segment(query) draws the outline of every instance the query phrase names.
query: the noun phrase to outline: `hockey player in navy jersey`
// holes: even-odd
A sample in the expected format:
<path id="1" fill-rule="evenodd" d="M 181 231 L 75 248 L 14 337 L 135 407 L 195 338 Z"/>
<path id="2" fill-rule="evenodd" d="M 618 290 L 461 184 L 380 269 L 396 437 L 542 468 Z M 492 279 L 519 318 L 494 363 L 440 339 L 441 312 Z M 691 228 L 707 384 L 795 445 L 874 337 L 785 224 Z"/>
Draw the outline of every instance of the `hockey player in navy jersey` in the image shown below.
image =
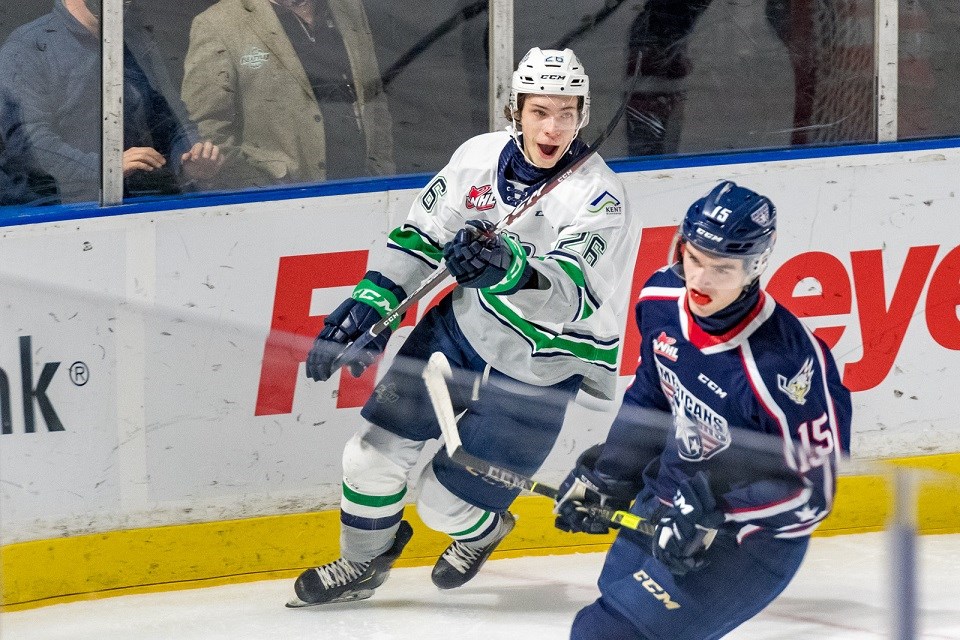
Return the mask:
<path id="1" fill-rule="evenodd" d="M 828 347 L 758 286 L 776 237 L 776 211 L 770 199 L 726 180 L 690 206 L 672 246 L 672 264 L 655 273 L 643 287 L 635 312 L 642 342 L 639 364 L 605 442 L 583 452 L 562 487 L 556 508 L 558 528 L 574 532 L 606 533 L 609 525 L 591 513 L 591 505 L 601 504 L 631 511 L 656 525 L 653 537 L 622 528 L 608 554 L 599 579 L 600 598 L 577 613 L 570 637 L 574 639 L 701 640 L 721 637 L 765 608 L 789 583 L 804 557 L 810 535 L 832 510 L 841 456 L 849 452 L 851 403 Z"/>
<path id="2" fill-rule="evenodd" d="M 579 389 L 611 399 L 615 396 L 621 319 L 628 303 L 618 283 L 636 256 L 642 224 L 627 208 L 622 183 L 597 154 L 503 230 L 493 228 L 542 183 L 580 157 L 587 147 L 576 138 L 590 116 L 589 80 L 573 51 L 533 49 L 526 54 L 513 76 L 507 117 L 513 124 L 508 130 L 480 135 L 465 142 L 416 198 L 404 223 L 390 233 L 386 247 L 371 259 L 370 269 L 348 299 L 329 314 L 305 364 L 308 377 L 322 382 L 332 375 L 345 348 L 391 311 L 444 261 L 460 285 L 418 322 L 363 409 L 361 430 L 344 446 L 341 512 L 341 558 L 302 573 L 295 583 L 296 606 L 367 599 L 382 582 L 413 532 L 401 515 L 408 492 L 408 476 L 427 441 L 441 436 L 420 373 L 430 355 L 439 350 L 470 384 L 463 394 L 454 393 L 463 445 L 469 452 L 528 475 L 537 470 L 556 441 L 568 402 Z M 432 579 L 441 590 L 458 587 L 470 580 L 515 523 L 508 508 L 519 491 L 490 485 L 451 461 L 442 448 L 426 469 L 417 500 L 418 513 L 427 526 L 450 535 L 453 540 L 434 566 Z M 372 341 L 372 349 L 343 364 L 356 376 L 385 348 L 389 329 Z"/>

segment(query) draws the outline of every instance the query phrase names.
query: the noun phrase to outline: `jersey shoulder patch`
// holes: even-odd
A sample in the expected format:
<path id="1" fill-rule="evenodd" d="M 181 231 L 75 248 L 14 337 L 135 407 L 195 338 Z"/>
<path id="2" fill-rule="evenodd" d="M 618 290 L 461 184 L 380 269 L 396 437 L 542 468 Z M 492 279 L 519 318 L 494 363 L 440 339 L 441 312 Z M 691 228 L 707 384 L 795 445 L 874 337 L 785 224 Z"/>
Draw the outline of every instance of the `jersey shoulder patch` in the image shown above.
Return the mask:
<path id="1" fill-rule="evenodd" d="M 608 190 L 603 190 L 600 194 L 595 196 L 587 205 L 586 210 L 592 214 L 621 215 L 623 211 L 622 201 Z"/>

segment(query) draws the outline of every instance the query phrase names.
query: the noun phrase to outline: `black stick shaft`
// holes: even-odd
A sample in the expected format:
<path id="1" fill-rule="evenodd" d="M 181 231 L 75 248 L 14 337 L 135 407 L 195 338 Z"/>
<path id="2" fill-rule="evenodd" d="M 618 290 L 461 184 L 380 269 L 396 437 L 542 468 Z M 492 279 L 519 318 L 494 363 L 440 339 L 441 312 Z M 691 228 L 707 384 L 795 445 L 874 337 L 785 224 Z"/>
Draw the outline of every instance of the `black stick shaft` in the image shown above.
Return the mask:
<path id="1" fill-rule="evenodd" d="M 462 447 L 458 447 L 451 459 L 461 465 L 470 472 L 487 480 L 507 487 L 516 488 L 541 495 L 556 500 L 560 497 L 557 489 L 539 482 L 535 480 L 476 457 L 465 451 Z M 624 511 L 616 511 L 600 506 L 593 506 L 591 510 L 591 515 L 599 517 L 608 522 L 652 536 L 655 530 L 654 526 L 634 514 Z"/>

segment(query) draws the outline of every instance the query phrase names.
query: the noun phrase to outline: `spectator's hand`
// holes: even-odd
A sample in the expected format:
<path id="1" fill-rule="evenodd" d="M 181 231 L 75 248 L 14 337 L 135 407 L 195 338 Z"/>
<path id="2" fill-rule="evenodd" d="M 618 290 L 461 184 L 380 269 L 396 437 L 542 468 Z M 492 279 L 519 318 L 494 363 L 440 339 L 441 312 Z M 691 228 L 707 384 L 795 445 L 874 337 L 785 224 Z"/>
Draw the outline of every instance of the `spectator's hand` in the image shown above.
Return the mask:
<path id="1" fill-rule="evenodd" d="M 124 151 L 122 159 L 123 174 L 125 178 L 136 171 L 152 171 L 157 168 L 163 167 L 166 163 L 164 156 L 155 149 L 150 147 L 132 147 Z"/>
<path id="2" fill-rule="evenodd" d="M 218 146 L 208 140 L 194 144 L 192 148 L 181 156 L 184 174 L 191 180 L 208 180 L 216 176 L 224 162 L 224 157 L 221 153 Z"/>
<path id="3" fill-rule="evenodd" d="M 705 553 L 711 544 L 716 533 L 716 529 L 724 520 L 724 515 L 718 507 L 711 490 L 707 475 L 701 471 L 680 484 L 673 499 L 673 505 L 663 515 L 657 524 L 652 547 L 652 554 L 674 574 L 680 576 L 699 569 L 706 564 Z"/>

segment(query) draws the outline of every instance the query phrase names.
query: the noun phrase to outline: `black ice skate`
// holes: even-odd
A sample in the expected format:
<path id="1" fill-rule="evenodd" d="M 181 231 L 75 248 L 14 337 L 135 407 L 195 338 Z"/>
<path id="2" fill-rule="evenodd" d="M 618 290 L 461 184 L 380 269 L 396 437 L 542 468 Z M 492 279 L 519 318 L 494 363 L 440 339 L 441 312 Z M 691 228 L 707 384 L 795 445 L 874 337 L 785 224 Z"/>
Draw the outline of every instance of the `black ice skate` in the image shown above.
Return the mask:
<path id="1" fill-rule="evenodd" d="M 324 604 L 355 601 L 370 598 L 376 589 L 386 580 L 393 565 L 414 533 L 411 526 L 407 521 L 401 521 L 392 547 L 369 562 L 354 562 L 341 558 L 325 565 L 304 571 L 295 582 L 296 598 L 287 603 L 286 607 L 295 608 Z"/>
<path id="2" fill-rule="evenodd" d="M 512 530 L 515 524 L 515 517 L 509 512 L 500 513 L 501 520 L 498 535 L 494 540 L 484 547 L 477 548 L 457 541 L 452 542 L 437 561 L 432 572 L 432 580 L 439 589 L 450 589 L 460 587 L 473 578 L 487 559 L 500 543 Z"/>

